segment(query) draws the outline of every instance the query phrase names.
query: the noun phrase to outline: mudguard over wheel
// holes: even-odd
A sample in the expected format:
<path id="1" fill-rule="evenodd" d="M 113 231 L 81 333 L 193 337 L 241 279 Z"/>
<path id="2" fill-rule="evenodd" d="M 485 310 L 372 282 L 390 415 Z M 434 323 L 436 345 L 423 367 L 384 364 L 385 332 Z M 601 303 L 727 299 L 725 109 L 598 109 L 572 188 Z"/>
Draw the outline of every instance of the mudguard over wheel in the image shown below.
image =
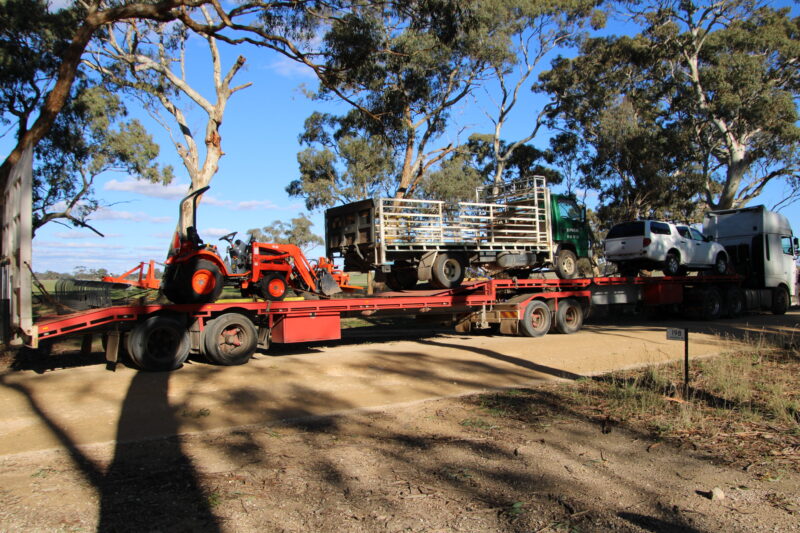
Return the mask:
<path id="1" fill-rule="evenodd" d="M 533 337 L 537 337 L 545 335 L 550 330 L 552 317 L 550 310 L 546 303 L 540 300 L 535 300 L 528 303 L 523 314 L 523 318 L 519 322 L 519 330 L 524 336 Z"/>
<path id="2" fill-rule="evenodd" d="M 558 251 L 555 261 L 555 272 L 559 279 L 572 279 L 576 277 L 578 269 L 577 262 L 577 257 L 575 253 L 570 250 L 564 249 Z"/>
<path id="3" fill-rule="evenodd" d="M 213 362 L 225 366 L 241 365 L 247 363 L 256 350 L 258 342 L 258 337 L 256 329 L 251 320 L 245 315 L 238 313 L 225 313 L 207 323 L 203 331 L 203 343 L 205 356 Z"/>
<path id="4" fill-rule="evenodd" d="M 441 289 L 447 289 L 459 286 L 464 279 L 465 271 L 464 265 L 459 257 L 450 254 L 442 253 L 437 256 L 433 264 L 431 275 L 431 284 L 435 287 Z"/>
<path id="5" fill-rule="evenodd" d="M 571 334 L 580 330 L 582 326 L 584 318 L 583 308 L 578 301 L 569 298 L 564 300 L 559 301 L 555 317 L 555 329 L 562 334 Z"/>
<path id="6" fill-rule="evenodd" d="M 188 333 L 184 324 L 176 318 L 169 316 L 154 316 L 138 324 L 127 337 L 127 349 L 131 359 L 140 369 L 154 371 L 165 371 L 177 369 L 185 362 L 189 354 L 190 343 Z"/>

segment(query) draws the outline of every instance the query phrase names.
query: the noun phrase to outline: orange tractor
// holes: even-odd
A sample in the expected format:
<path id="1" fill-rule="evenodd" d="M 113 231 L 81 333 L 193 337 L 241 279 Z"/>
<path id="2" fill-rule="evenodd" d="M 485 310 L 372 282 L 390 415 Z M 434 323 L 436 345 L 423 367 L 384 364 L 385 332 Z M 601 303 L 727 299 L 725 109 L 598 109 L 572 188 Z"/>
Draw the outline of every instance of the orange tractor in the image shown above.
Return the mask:
<path id="1" fill-rule="evenodd" d="M 328 296 L 347 290 L 360 289 L 349 285 L 349 275 L 336 269 L 329 260 L 322 258 L 313 266 L 297 246 L 288 244 L 259 243 L 252 240 L 246 243 L 235 239 L 236 231 L 220 238 L 228 243 L 228 261 L 223 260 L 215 246 L 203 243 L 196 230 L 196 210 L 197 198 L 209 188 L 204 187 L 188 195 L 181 203 L 181 213 L 186 202 L 192 201 L 192 225 L 184 228 L 180 223 L 172 243 L 161 285 L 162 293 L 174 303 L 210 303 L 218 299 L 225 285 L 231 285 L 239 288 L 243 296 L 257 296 L 269 300 L 282 300 L 290 288 L 296 291 Z"/>

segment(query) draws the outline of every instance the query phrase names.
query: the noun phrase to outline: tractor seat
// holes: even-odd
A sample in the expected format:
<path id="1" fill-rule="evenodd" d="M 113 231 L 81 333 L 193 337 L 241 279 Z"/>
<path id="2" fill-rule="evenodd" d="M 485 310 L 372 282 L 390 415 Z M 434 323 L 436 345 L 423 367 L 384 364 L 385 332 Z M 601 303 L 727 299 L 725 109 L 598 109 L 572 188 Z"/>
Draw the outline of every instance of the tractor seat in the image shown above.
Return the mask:
<path id="1" fill-rule="evenodd" d="M 186 230 L 186 235 L 188 240 L 198 249 L 203 248 L 204 244 L 197 231 L 194 226 L 189 226 Z"/>

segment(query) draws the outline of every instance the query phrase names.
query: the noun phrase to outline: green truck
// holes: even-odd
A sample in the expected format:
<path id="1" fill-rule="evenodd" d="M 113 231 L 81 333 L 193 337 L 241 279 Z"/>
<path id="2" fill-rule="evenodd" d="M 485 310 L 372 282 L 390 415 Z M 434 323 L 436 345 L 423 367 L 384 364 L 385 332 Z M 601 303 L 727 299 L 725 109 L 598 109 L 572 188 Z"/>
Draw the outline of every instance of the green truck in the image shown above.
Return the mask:
<path id="1" fill-rule="evenodd" d="M 428 281 L 436 288 L 449 288 L 459 285 L 464 278 L 467 267 L 480 267 L 488 276 L 527 278 L 533 270 L 552 268 L 561 279 L 590 275 L 590 234 L 585 211 L 572 196 L 549 193 L 544 177 L 534 176 L 497 186 L 483 187 L 476 190 L 476 202 L 451 202 L 387 198 L 369 199 L 327 209 L 325 217 L 326 255 L 343 259 L 345 271 L 376 272 L 376 280 L 383 281 L 394 290 L 411 289 L 420 281 Z"/>

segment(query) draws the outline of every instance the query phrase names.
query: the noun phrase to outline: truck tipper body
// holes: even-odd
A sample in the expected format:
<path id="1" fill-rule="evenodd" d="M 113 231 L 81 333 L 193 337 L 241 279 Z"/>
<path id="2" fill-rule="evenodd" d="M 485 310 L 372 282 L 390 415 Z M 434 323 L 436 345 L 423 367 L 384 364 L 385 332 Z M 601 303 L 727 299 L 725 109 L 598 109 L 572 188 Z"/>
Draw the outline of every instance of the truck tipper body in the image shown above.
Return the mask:
<path id="1" fill-rule="evenodd" d="M 551 194 L 543 177 L 538 176 L 498 186 L 479 188 L 474 202 L 453 202 L 390 198 L 368 199 L 328 209 L 325 216 L 326 253 L 330 257 L 342 257 L 345 271 L 377 272 L 392 289 L 411 289 L 420 281 L 429 281 L 436 288 L 451 288 L 460 285 L 467 267 L 480 267 L 493 276 L 504 271 L 511 277 L 527 277 L 531 269 L 553 266 L 560 278 L 569 279 L 578 275 L 578 259 L 589 257 L 589 234 L 585 212 L 572 196 Z"/>
<path id="2" fill-rule="evenodd" d="M 715 211 L 710 212 L 705 216 L 703 224 L 703 233 L 712 237 L 724 246 L 728 254 L 733 269 L 744 278 L 742 286 L 748 308 L 770 308 L 776 311 L 788 308 L 791 298 L 796 295 L 796 257 L 800 252 L 797 239 L 793 234 L 788 219 L 779 213 L 769 211 L 763 205 L 745 208 Z"/>

